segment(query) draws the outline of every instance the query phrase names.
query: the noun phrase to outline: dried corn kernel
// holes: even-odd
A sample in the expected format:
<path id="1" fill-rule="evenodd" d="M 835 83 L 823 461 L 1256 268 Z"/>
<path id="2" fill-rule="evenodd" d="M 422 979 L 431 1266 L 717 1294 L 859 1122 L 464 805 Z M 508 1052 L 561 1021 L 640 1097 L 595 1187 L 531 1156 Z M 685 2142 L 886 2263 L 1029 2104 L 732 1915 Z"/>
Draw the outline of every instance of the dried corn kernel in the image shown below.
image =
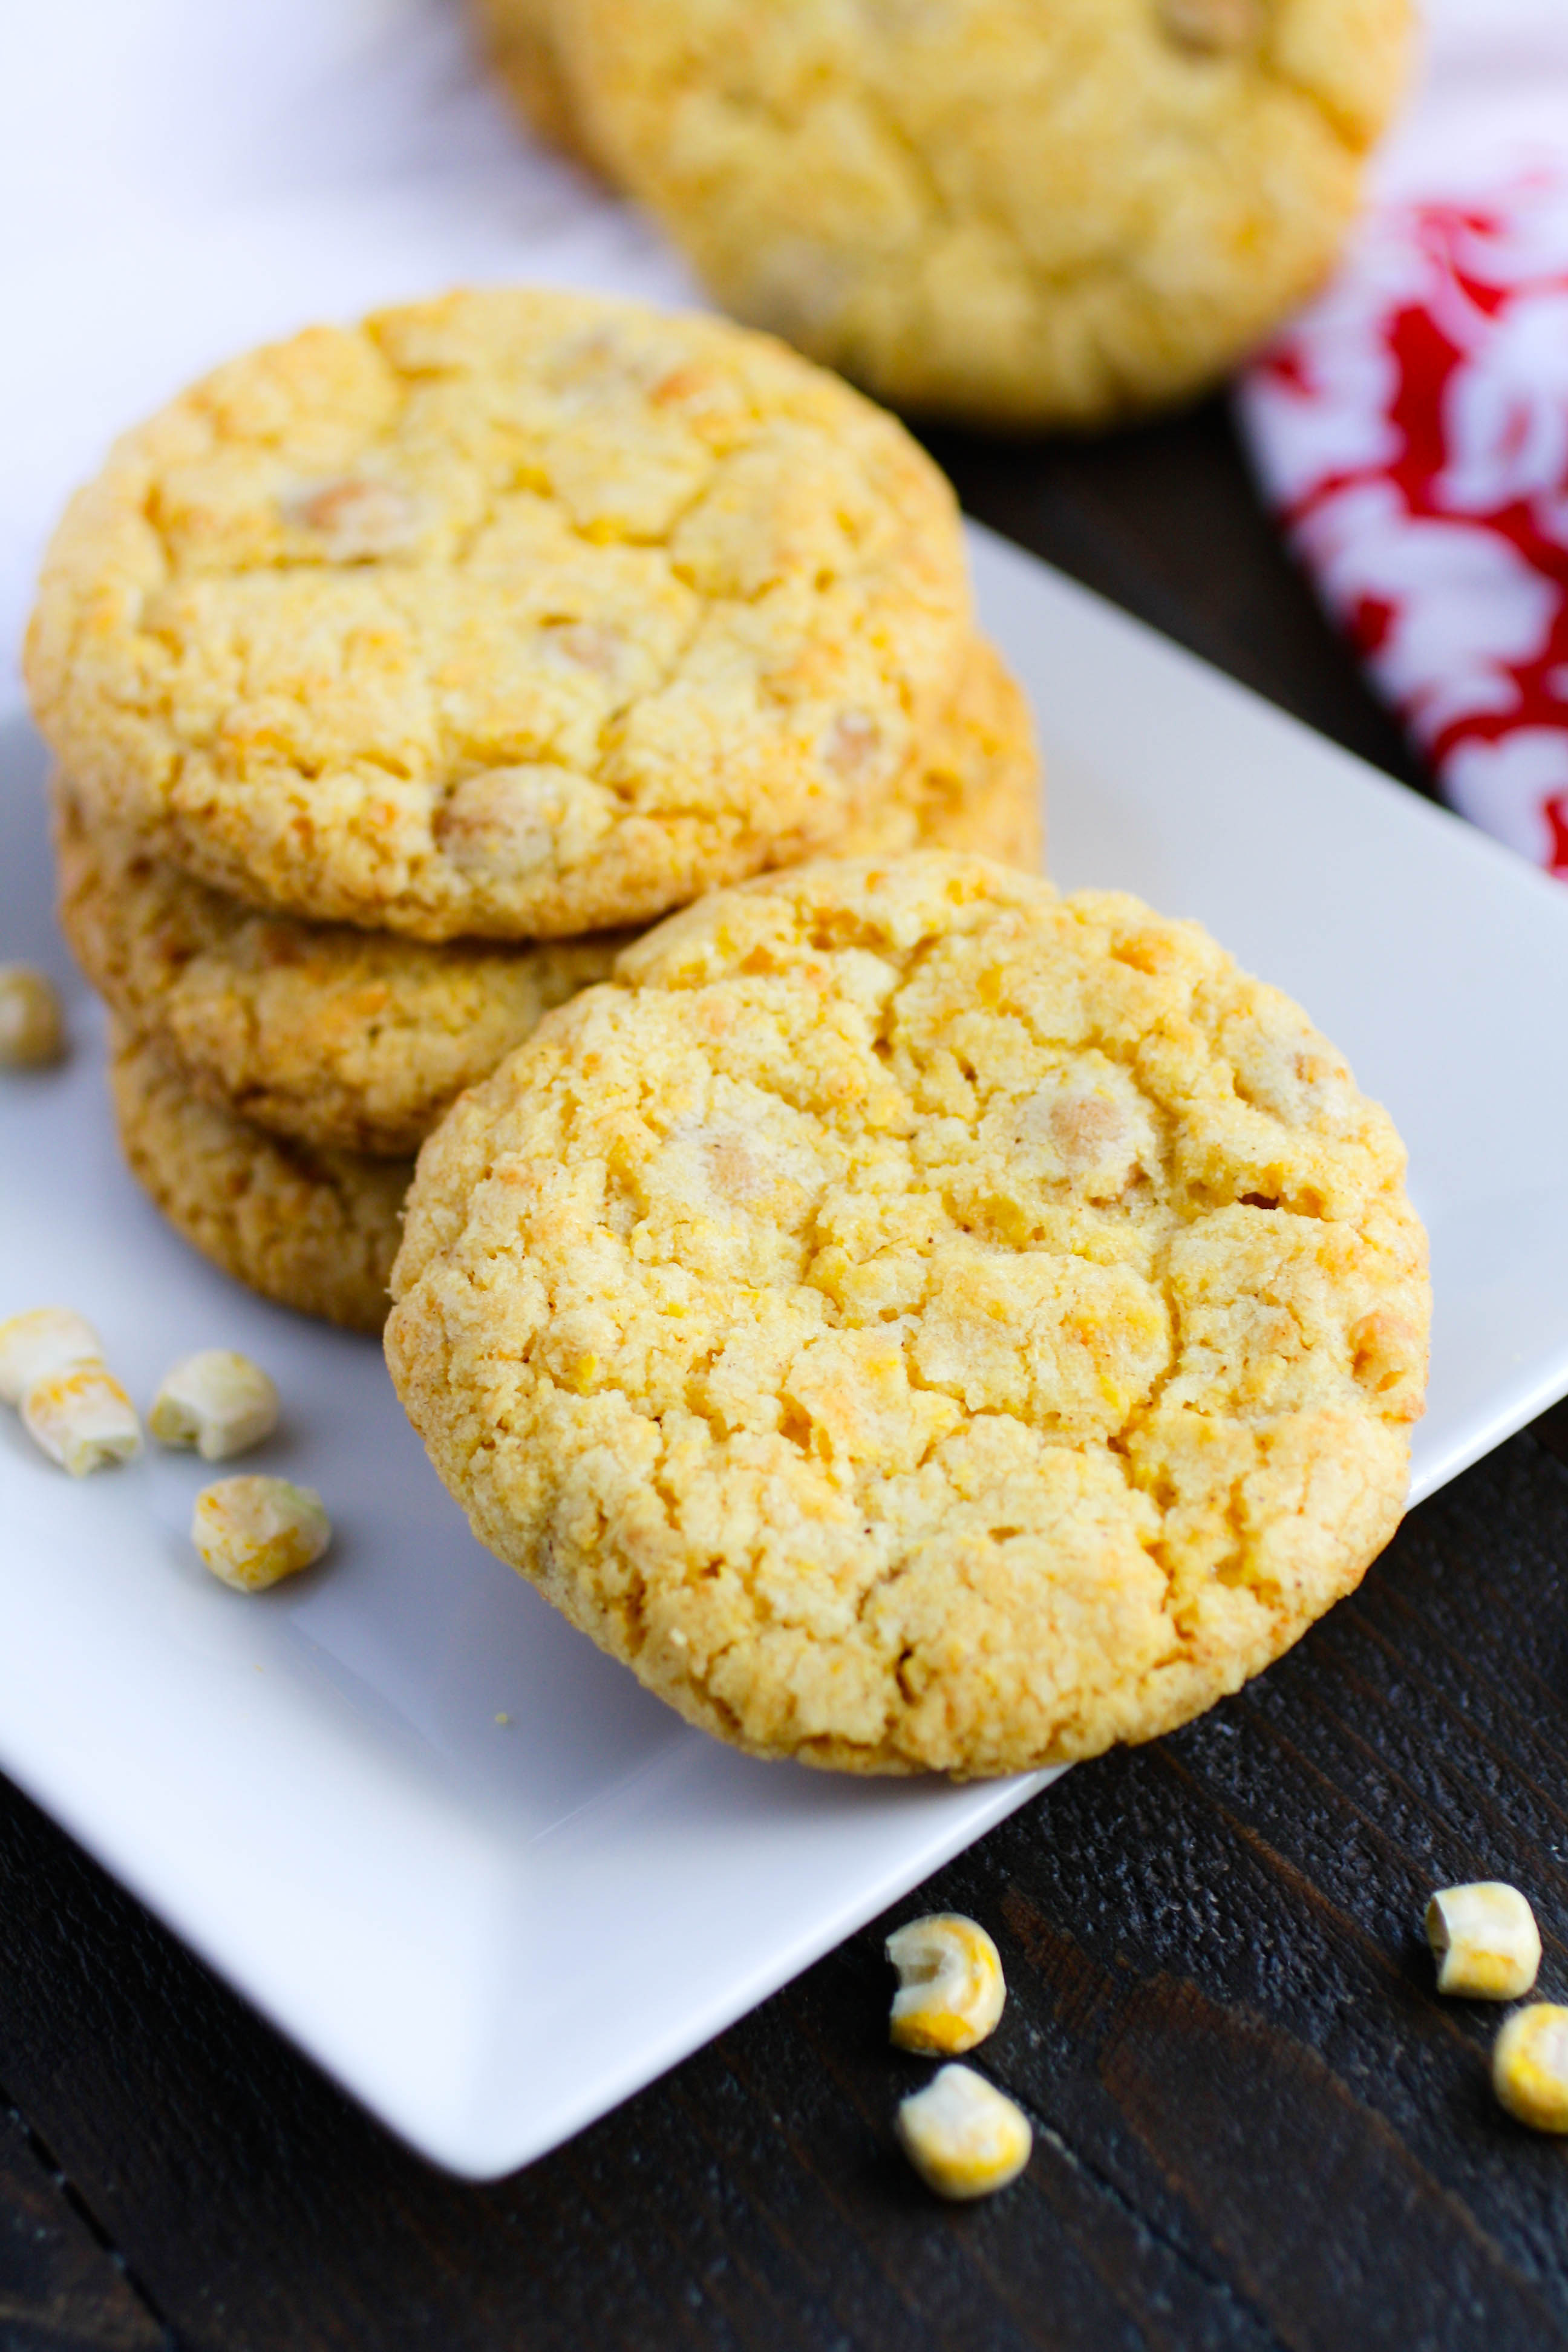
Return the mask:
<path id="1" fill-rule="evenodd" d="M 21 1414 L 24 1425 L 42 1451 L 74 1477 L 130 1460 L 141 1450 L 141 1431 L 137 1415 L 124 1390 L 101 1363 L 80 1363 L 34 1381 L 22 1399 Z"/>
<path id="2" fill-rule="evenodd" d="M 1436 1986 L 1439 1992 L 1487 2000 L 1510 2000 L 1529 1992 L 1535 1981 L 1542 1951 L 1539 1933 L 1528 1900 L 1516 1889 L 1502 1882 L 1479 1882 L 1440 1890 L 1432 1896 L 1426 1912 L 1426 1932 L 1437 1966 Z"/>
<path id="3" fill-rule="evenodd" d="M 25 964 L 0 965 L 0 1067 L 16 1069 L 42 1067 L 60 1060 L 66 1046 L 63 1018 L 58 995 L 47 975 Z"/>
<path id="4" fill-rule="evenodd" d="M 85 1319 L 72 1310 L 59 1307 L 41 1307 L 19 1314 L 0 1324 L 0 1401 L 18 1406 L 28 1389 L 43 1377 L 79 1365 L 102 1362 L 103 1351 L 98 1334 Z"/>
<path id="5" fill-rule="evenodd" d="M 1501 2028 L 1494 2046 L 1492 2064 L 1493 2087 L 1500 2105 L 1518 2120 L 1540 2131 L 1568 2134 L 1568 2008 L 1550 2003 L 1533 2003 L 1510 2016 Z"/>
<path id="6" fill-rule="evenodd" d="M 172 1447 L 194 1447 L 205 1461 L 226 1459 L 258 1444 L 275 1430 L 279 1417 L 279 1399 L 273 1381 L 259 1367 L 238 1352 L 208 1349 L 180 1360 L 163 1379 L 149 1417 L 149 1429 L 155 1441 Z"/>
<path id="7" fill-rule="evenodd" d="M 951 2200 L 976 2199 L 1005 2186 L 1026 2168 L 1032 2149 L 1032 2131 L 1028 2119 L 1015 2103 L 974 2071 L 958 2063 L 942 2066 L 926 2087 L 900 2103 L 895 2125 L 900 2141 L 914 2168 L 935 2193 Z"/>
<path id="8" fill-rule="evenodd" d="M 331 1526 L 319 1496 L 313 1490 L 265 1475 L 240 1475 L 205 1487 L 196 1498 L 191 1530 L 194 1544 L 208 1570 L 235 1590 L 249 1592 L 263 1590 L 310 1565 L 324 1553 L 331 1538 Z"/>
<path id="9" fill-rule="evenodd" d="M 994 2031 L 1002 2014 L 1006 1990 L 997 1948 L 983 1927 L 961 1915 L 940 1914 L 925 1916 L 902 1927 L 886 1940 L 886 1953 L 901 1980 L 891 2007 L 889 2032 L 893 2044 L 921 2053 L 953 2055 L 972 2049 Z"/>

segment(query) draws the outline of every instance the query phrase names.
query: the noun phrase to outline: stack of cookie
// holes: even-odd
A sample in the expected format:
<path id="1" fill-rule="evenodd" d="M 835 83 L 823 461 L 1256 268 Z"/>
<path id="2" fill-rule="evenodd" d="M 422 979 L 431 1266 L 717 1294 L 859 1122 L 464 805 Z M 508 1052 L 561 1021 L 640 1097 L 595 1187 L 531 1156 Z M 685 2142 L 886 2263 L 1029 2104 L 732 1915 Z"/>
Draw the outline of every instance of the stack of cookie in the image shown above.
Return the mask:
<path id="1" fill-rule="evenodd" d="M 452 1102 L 578 989 L 605 976 L 628 935 L 715 885 L 829 850 L 885 855 L 929 842 L 1034 864 L 1039 853 L 1035 761 L 1023 698 L 973 625 L 959 519 L 946 481 L 895 422 L 835 379 L 764 339 L 720 323 L 563 293 L 463 293 L 267 348 L 222 368 L 125 440 L 68 510 L 48 555 L 26 660 L 36 715 L 54 751 L 64 921 L 78 956 L 116 1016 L 115 1105 L 131 1164 L 169 1218 L 208 1256 L 268 1296 L 357 1328 L 379 1328 L 413 1154 Z"/>

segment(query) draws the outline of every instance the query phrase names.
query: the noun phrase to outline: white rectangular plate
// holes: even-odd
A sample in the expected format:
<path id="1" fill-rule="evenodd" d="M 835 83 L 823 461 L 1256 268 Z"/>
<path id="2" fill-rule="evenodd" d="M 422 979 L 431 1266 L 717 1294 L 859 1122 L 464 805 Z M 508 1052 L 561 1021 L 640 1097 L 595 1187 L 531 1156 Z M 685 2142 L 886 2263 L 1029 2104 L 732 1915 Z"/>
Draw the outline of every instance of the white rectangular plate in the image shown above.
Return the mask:
<path id="1" fill-rule="evenodd" d="M 248 1349 L 276 1374 L 289 1425 L 257 1461 L 321 1487 L 340 1529 L 331 1561 L 294 1586 L 243 1601 L 206 1579 L 184 1538 L 199 1465 L 168 1454 L 74 1486 L 31 1452 L 10 1414 L 0 1417 L 0 1764 L 368 2107 L 434 2159 L 476 2178 L 503 2173 L 548 2149 L 719 2030 L 1026 1800 L 1042 1779 L 977 1787 L 852 1781 L 748 1760 L 687 1729 L 473 1543 L 400 1415 L 375 1348 L 267 1307 L 208 1268 L 164 1227 L 120 1166 L 103 1093 L 100 1019 L 71 982 L 76 1056 L 63 1073 L 0 1088 L 0 1315 L 49 1300 L 77 1304 L 100 1325 L 114 1363 L 142 1399 L 177 1352 L 208 1343 Z M 1568 1387 L 1568 893 L 1000 541 L 974 534 L 981 611 L 1034 695 L 1048 763 L 1053 869 L 1063 885 L 1117 884 L 1209 924 L 1246 963 L 1299 996 L 1396 1117 L 1412 1148 L 1414 1194 L 1432 1230 L 1438 1311 L 1430 1412 L 1416 1435 L 1415 1494 L 1427 1493 Z M 49 919 L 39 749 L 19 714 L 0 734 L 0 956 L 37 955 L 70 979 Z"/>

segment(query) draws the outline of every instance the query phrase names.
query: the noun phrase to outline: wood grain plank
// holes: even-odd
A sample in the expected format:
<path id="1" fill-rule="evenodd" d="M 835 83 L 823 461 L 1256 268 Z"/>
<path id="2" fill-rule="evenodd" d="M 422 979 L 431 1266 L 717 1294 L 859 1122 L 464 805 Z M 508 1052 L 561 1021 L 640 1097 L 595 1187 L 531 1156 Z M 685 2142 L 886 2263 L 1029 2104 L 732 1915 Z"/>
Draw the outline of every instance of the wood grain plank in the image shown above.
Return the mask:
<path id="1" fill-rule="evenodd" d="M 33 2143 L 20 2118 L 0 2096 L 0 2345 L 5 2352 L 159 2352 L 170 2343 L 166 2331 L 110 2252 L 100 2243 L 71 2201 L 65 2183 L 42 2150 Z"/>

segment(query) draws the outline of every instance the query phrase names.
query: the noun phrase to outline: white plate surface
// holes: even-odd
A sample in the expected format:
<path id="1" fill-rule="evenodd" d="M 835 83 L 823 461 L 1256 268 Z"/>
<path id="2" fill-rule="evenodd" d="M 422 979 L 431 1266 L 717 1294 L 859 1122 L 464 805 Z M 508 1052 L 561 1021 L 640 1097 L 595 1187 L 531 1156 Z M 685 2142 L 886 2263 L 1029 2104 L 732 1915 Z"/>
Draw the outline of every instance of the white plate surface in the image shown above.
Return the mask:
<path id="1" fill-rule="evenodd" d="M 143 1399 L 175 1354 L 204 1343 L 239 1346 L 269 1366 L 288 1400 L 289 1426 L 256 1461 L 320 1486 L 341 1530 L 331 1561 L 290 1587 L 244 1601 L 206 1579 L 184 1539 L 199 1465 L 167 1454 L 76 1486 L 47 1466 L 0 1412 L 0 1764 L 374 2113 L 441 2164 L 485 2178 L 535 2158 L 709 2037 L 1022 1802 L 1039 1780 L 978 1787 L 859 1782 L 743 1759 L 685 1727 L 474 1544 L 402 1418 L 374 1347 L 267 1307 L 207 1267 L 166 1229 L 119 1165 L 102 1089 L 100 1023 L 52 931 L 40 802 L 43 754 L 20 715 L 0 729 L 0 954 L 37 954 L 68 982 L 78 1054 L 62 1073 L 0 1089 L 0 1315 L 45 1300 L 77 1303 L 100 1325 L 113 1362 Z M 1118 884 L 1210 924 L 1247 963 L 1300 996 L 1397 1118 L 1413 1150 L 1413 1192 L 1432 1230 L 1438 1307 L 1431 1408 L 1416 1436 L 1415 1493 L 1426 1493 L 1568 1387 L 1568 1034 L 1550 1011 L 1568 1000 L 1568 893 L 1016 551 L 975 534 L 981 610 L 1034 694 L 1050 770 L 1053 867 L 1063 884 Z"/>

